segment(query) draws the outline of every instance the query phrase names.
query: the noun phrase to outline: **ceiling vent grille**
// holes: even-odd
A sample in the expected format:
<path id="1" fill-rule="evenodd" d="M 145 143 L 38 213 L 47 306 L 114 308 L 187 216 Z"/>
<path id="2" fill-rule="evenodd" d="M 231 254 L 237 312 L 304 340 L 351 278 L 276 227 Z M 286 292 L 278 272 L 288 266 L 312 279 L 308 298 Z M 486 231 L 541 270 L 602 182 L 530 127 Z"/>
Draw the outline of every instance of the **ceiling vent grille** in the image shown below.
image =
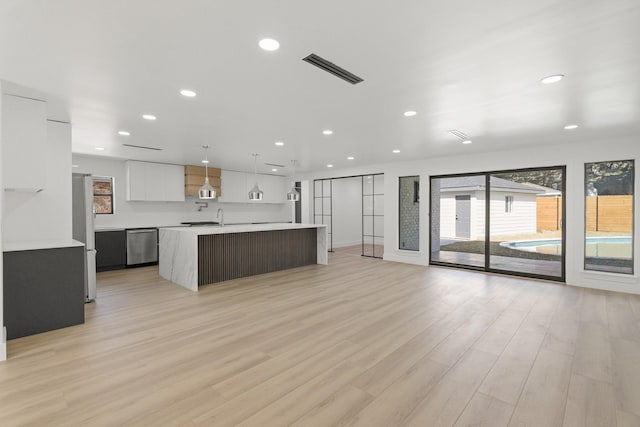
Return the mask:
<path id="1" fill-rule="evenodd" d="M 162 151 L 164 149 L 153 147 L 149 147 L 136 145 L 128 144 L 121 144 L 124 146 L 128 147 L 141 149 L 158 151 Z"/>
<path id="2" fill-rule="evenodd" d="M 459 130 L 453 129 L 454 130 L 449 130 L 450 133 L 464 141 L 464 140 L 468 140 L 470 139 L 469 136 Z"/>
<path id="3" fill-rule="evenodd" d="M 273 163 L 264 163 L 265 165 L 275 167 L 284 168 L 285 166 L 286 165 L 282 165 Z"/>
<path id="4" fill-rule="evenodd" d="M 321 69 L 354 85 L 363 81 L 363 79 L 348 71 L 317 55 L 312 53 L 306 57 L 302 59 L 302 60 L 311 64 Z"/>

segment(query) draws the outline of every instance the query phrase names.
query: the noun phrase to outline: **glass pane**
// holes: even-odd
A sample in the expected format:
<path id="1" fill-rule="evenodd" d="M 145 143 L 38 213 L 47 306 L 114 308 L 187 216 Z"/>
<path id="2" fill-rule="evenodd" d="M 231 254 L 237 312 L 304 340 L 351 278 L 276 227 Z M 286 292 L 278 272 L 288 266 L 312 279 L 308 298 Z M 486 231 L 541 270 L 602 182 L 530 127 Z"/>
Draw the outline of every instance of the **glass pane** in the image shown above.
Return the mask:
<path id="1" fill-rule="evenodd" d="M 97 214 L 113 214 L 112 207 L 112 196 L 94 196 L 94 200 L 95 212 Z"/>
<path id="2" fill-rule="evenodd" d="M 384 217 L 382 216 L 375 216 L 373 217 L 374 229 L 374 235 L 376 236 L 383 237 L 384 235 Z"/>
<path id="3" fill-rule="evenodd" d="M 363 214 L 366 215 L 372 215 L 374 212 L 374 196 L 370 195 L 364 195 L 362 198 L 362 204 Z"/>
<path id="4" fill-rule="evenodd" d="M 384 239 L 382 238 L 374 237 L 373 242 L 373 250 L 374 254 L 373 256 L 382 258 L 384 254 Z"/>
<path id="5" fill-rule="evenodd" d="M 323 198 L 318 197 L 314 199 L 314 213 L 317 215 L 322 215 L 323 213 Z"/>
<path id="6" fill-rule="evenodd" d="M 562 277 L 562 252 L 563 248 L 562 225 L 563 169 L 537 169 L 494 174 L 490 178 L 491 189 L 490 196 L 490 268 L 495 269 L 543 276 Z"/>
<path id="7" fill-rule="evenodd" d="M 367 236 L 363 236 L 363 255 L 373 257 L 374 255 L 374 244 L 373 237 Z"/>
<path id="8" fill-rule="evenodd" d="M 317 224 L 322 224 L 323 222 L 322 216 L 320 215 L 315 215 L 314 218 L 314 223 Z"/>
<path id="9" fill-rule="evenodd" d="M 322 195 L 322 180 L 315 180 L 314 183 L 314 196 L 317 197 L 321 197 Z"/>
<path id="10" fill-rule="evenodd" d="M 485 267 L 485 217 L 484 213 L 486 184 L 484 175 L 469 175 L 463 176 L 436 178 L 431 178 L 431 261 L 450 263 L 468 266 Z"/>
<path id="11" fill-rule="evenodd" d="M 374 235 L 373 234 L 373 217 L 371 216 L 363 216 L 363 235 L 370 236 Z"/>
<path id="12" fill-rule="evenodd" d="M 373 194 L 373 185 L 374 179 L 373 181 L 373 176 L 369 175 L 367 175 L 362 178 L 363 180 L 363 195 L 369 195 Z"/>
<path id="13" fill-rule="evenodd" d="M 322 199 L 323 209 L 323 214 L 326 215 L 330 215 L 332 214 L 332 210 L 331 206 L 332 198 L 330 197 L 325 197 Z"/>
<path id="14" fill-rule="evenodd" d="M 589 163 L 585 165 L 585 254 L 584 269 L 628 274 L 633 274 L 634 259 L 633 252 L 633 240 L 634 172 L 634 160 Z"/>
<path id="15" fill-rule="evenodd" d="M 328 197 L 326 196 L 331 196 L 331 180 L 327 179 L 328 180 L 323 180 L 323 196 Z"/>
<path id="16" fill-rule="evenodd" d="M 375 195 L 377 196 L 373 196 L 373 204 L 374 214 L 379 215 L 384 215 L 384 195 Z"/>
<path id="17" fill-rule="evenodd" d="M 93 184 L 93 191 L 94 195 L 112 195 L 112 183 L 111 179 L 106 180 L 98 179 L 94 179 Z"/>
<path id="18" fill-rule="evenodd" d="M 413 176 L 411 177 L 399 177 L 399 249 L 419 251 L 419 200 L 418 196 L 419 190 L 419 176 Z"/>
<path id="19" fill-rule="evenodd" d="M 377 194 L 384 194 L 384 175 L 382 174 L 380 175 L 374 175 L 373 181 L 374 187 L 374 193 Z"/>

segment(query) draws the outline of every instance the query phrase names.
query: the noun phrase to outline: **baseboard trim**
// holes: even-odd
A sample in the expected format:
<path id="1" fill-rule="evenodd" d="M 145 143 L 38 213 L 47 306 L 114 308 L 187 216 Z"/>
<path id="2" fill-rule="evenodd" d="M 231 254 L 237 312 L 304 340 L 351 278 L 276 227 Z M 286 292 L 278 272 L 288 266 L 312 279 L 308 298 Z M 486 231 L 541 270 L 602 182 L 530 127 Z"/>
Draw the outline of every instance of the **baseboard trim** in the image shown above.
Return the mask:
<path id="1" fill-rule="evenodd" d="M 6 346 L 6 327 L 3 327 L 0 335 L 0 361 L 5 361 L 7 357 Z"/>

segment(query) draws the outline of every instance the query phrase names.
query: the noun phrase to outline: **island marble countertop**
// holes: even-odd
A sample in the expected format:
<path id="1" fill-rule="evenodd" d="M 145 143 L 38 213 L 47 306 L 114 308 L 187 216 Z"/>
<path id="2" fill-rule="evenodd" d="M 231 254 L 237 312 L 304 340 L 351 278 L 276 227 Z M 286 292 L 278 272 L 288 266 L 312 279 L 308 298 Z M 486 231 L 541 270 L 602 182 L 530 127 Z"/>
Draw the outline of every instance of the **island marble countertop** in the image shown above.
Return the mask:
<path id="1" fill-rule="evenodd" d="M 189 235 L 205 235 L 216 234 L 235 233 L 248 232 L 265 231 L 310 228 L 322 228 L 327 226 L 323 224 L 308 224 L 286 223 L 270 223 L 268 224 L 241 224 L 218 226 L 220 225 L 206 226 L 180 227 L 170 227 L 164 228 L 161 230 L 171 231 L 175 231 Z"/>

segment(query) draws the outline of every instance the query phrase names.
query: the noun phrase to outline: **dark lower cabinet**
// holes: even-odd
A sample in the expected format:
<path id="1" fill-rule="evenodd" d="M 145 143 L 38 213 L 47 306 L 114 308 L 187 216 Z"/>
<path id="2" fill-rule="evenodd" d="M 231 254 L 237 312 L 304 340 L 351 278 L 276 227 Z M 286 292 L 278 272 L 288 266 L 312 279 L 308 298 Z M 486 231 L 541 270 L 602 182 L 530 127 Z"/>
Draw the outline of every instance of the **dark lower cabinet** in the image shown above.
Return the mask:
<path id="1" fill-rule="evenodd" d="M 84 259 L 85 251 L 84 246 L 5 252 L 3 256 L 4 299 L 3 303 L 7 338 L 13 339 L 84 323 Z"/>
<path id="2" fill-rule="evenodd" d="M 96 271 L 104 271 L 122 269 L 126 268 L 126 234 L 124 230 L 118 230 L 116 231 L 98 231 L 95 233 L 96 255 Z"/>

